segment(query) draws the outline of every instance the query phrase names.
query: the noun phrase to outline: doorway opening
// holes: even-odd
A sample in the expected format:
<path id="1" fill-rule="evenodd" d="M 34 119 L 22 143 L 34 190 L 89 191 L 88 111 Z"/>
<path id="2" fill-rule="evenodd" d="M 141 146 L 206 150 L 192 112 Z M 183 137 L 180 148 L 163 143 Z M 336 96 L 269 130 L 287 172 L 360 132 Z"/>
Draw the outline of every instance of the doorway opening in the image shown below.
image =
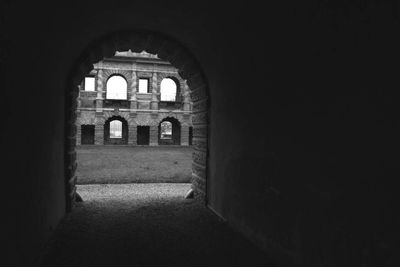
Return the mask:
<path id="1" fill-rule="evenodd" d="M 137 126 L 137 144 L 140 145 L 149 145 L 150 135 L 150 126 Z"/>
<path id="2" fill-rule="evenodd" d="M 82 145 L 93 145 L 94 143 L 94 134 L 95 132 L 94 125 L 81 125 L 81 141 Z"/>

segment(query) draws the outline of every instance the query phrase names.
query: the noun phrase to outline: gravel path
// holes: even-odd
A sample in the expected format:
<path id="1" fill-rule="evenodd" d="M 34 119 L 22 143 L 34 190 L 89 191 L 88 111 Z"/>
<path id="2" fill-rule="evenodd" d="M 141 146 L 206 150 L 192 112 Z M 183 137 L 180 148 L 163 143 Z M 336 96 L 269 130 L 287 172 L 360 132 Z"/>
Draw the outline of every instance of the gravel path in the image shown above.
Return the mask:
<path id="1" fill-rule="evenodd" d="M 42 266 L 70 266 L 200 266 L 270 266 L 264 255 L 250 243 L 229 228 L 199 201 L 191 199 L 183 199 L 191 184 L 109 184 L 107 185 L 78 185 L 78 191 L 84 201 L 76 206 L 72 212 L 65 217 L 55 231 L 45 250 Z"/>

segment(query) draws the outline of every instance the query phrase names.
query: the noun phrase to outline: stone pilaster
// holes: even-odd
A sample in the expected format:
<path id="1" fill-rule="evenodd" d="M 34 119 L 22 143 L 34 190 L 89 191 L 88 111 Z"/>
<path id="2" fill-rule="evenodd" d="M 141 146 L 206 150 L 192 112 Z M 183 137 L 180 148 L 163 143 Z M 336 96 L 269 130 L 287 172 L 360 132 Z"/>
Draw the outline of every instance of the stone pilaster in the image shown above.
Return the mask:
<path id="1" fill-rule="evenodd" d="M 154 110 L 158 110 L 158 102 L 159 104 L 158 96 L 159 92 L 158 83 L 158 78 L 157 73 L 153 73 L 152 80 L 152 92 L 151 109 Z"/>
<path id="2" fill-rule="evenodd" d="M 186 83 L 184 83 L 184 89 L 182 94 L 183 96 L 183 111 L 188 112 L 189 112 L 191 108 L 190 105 L 190 94 L 189 89 Z"/>
<path id="3" fill-rule="evenodd" d="M 131 92 L 130 105 L 130 109 L 137 109 L 137 100 L 136 96 L 137 88 L 137 75 L 136 71 L 133 71 L 132 74 L 131 86 L 130 90 Z"/>
<path id="4" fill-rule="evenodd" d="M 181 145 L 184 146 L 188 146 L 189 144 L 189 126 L 187 125 L 182 125 L 181 128 Z"/>
<path id="5" fill-rule="evenodd" d="M 149 145 L 152 146 L 158 146 L 158 125 L 151 125 L 150 128 L 150 138 Z"/>
<path id="6" fill-rule="evenodd" d="M 97 73 L 96 82 L 96 89 L 97 93 L 96 102 L 96 112 L 102 112 L 103 106 L 103 97 L 104 83 L 103 70 L 101 69 L 99 69 Z"/>
<path id="7" fill-rule="evenodd" d="M 104 125 L 96 124 L 95 127 L 95 145 L 103 145 L 104 143 Z"/>
<path id="8" fill-rule="evenodd" d="M 128 145 L 136 145 L 137 143 L 137 127 L 136 123 L 130 123 L 128 127 Z"/>

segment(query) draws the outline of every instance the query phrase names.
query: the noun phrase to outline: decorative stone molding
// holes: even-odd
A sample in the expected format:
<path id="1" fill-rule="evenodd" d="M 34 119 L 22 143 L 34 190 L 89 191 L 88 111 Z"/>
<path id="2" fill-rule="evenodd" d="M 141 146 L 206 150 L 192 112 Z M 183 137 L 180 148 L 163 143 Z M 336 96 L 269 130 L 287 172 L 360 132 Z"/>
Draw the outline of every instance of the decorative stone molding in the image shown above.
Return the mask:
<path id="1" fill-rule="evenodd" d="M 145 126 L 158 125 L 151 116 L 150 114 L 138 114 L 136 118 L 134 119 L 135 123 L 139 126 Z"/>
<path id="2" fill-rule="evenodd" d="M 167 118 L 174 118 L 179 121 L 179 122 L 182 126 L 182 120 L 181 116 L 175 113 L 174 113 L 170 112 L 172 113 L 163 114 L 159 114 L 158 117 L 156 124 L 157 125 L 163 120 Z"/>
<path id="3" fill-rule="evenodd" d="M 80 125 L 94 125 L 95 123 L 95 117 L 93 113 L 89 112 L 81 112 L 81 113 L 78 120 L 77 119 L 77 124 Z"/>
<path id="4" fill-rule="evenodd" d="M 103 70 L 104 76 L 104 81 L 107 81 L 111 76 L 118 75 L 123 76 L 127 81 L 128 82 L 130 80 L 131 76 L 131 72 L 127 70 L 115 69 L 105 69 Z"/>
<path id="5" fill-rule="evenodd" d="M 129 112 L 120 112 L 119 110 L 116 110 L 112 111 L 105 111 L 103 117 L 104 115 L 104 121 L 106 121 L 111 118 L 114 117 L 121 117 L 125 119 L 128 123 L 128 125 L 133 122 L 133 120 L 130 116 Z"/>
<path id="6" fill-rule="evenodd" d="M 94 65 L 96 66 L 93 67 L 100 69 L 104 69 L 112 71 L 113 70 L 119 70 L 128 71 L 132 70 L 132 64 L 127 62 L 121 62 L 117 63 L 111 62 L 106 61 L 109 59 L 104 59 L 104 60 Z"/>
<path id="7" fill-rule="evenodd" d="M 137 71 L 136 74 L 137 72 L 137 77 L 140 78 L 152 78 L 153 74 L 152 72 Z"/>

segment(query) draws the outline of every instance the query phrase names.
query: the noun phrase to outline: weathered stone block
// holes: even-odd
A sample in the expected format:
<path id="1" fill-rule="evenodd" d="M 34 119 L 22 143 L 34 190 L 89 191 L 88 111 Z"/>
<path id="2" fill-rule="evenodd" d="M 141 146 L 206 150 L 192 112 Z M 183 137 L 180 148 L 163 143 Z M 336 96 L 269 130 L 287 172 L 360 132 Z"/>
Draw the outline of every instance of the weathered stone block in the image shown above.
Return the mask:
<path id="1" fill-rule="evenodd" d="M 206 175 L 206 170 L 205 166 L 202 166 L 195 163 L 192 163 L 192 172 L 198 176 L 205 179 Z"/>
<path id="2" fill-rule="evenodd" d="M 202 112 L 200 113 L 196 113 L 192 115 L 192 123 L 195 124 L 207 124 L 207 114 L 206 112 Z"/>
<path id="3" fill-rule="evenodd" d="M 206 111 L 207 109 L 207 100 L 205 99 L 197 101 L 193 101 L 193 112 L 195 112 Z"/>
<path id="4" fill-rule="evenodd" d="M 150 109 L 150 102 L 145 101 L 147 102 L 138 101 L 137 103 L 138 109 Z"/>
<path id="5" fill-rule="evenodd" d="M 200 192 L 205 193 L 206 189 L 206 180 L 202 178 L 195 175 L 192 175 L 192 188 L 196 191 Z"/>
<path id="6" fill-rule="evenodd" d="M 191 91 L 191 98 L 193 102 L 200 101 L 198 100 L 206 99 L 206 97 L 205 88 L 203 87 L 199 87 L 198 89 Z"/>
<path id="7" fill-rule="evenodd" d="M 194 150 L 192 154 L 193 161 L 198 164 L 204 166 L 206 166 L 206 159 L 207 161 L 206 152 L 204 151 Z"/>
<path id="8" fill-rule="evenodd" d="M 193 136 L 196 137 L 207 137 L 207 126 L 199 126 L 195 125 L 193 128 Z"/>
<path id="9" fill-rule="evenodd" d="M 200 150 L 202 151 L 206 151 L 207 147 L 207 143 L 205 139 L 201 139 L 194 137 L 193 140 L 193 145 L 194 149 Z"/>

